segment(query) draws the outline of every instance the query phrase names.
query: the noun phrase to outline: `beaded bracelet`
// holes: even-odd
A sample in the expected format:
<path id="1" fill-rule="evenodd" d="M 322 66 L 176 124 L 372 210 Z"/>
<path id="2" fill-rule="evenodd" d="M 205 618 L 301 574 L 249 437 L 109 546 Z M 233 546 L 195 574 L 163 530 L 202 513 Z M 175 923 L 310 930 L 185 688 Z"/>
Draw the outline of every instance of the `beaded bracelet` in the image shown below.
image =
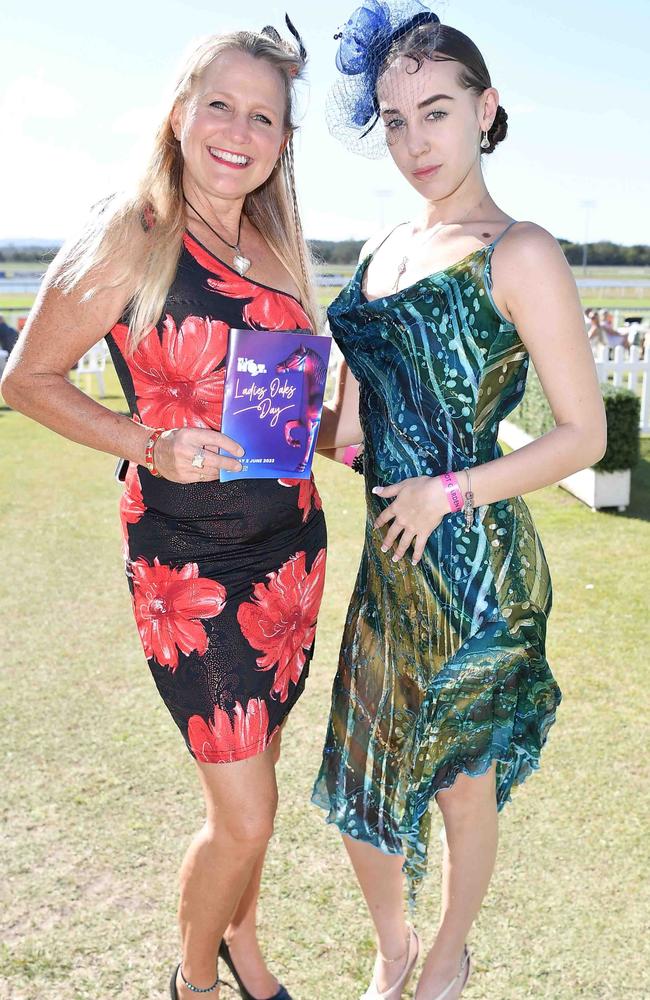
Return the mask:
<path id="1" fill-rule="evenodd" d="M 465 520 L 464 529 L 467 533 L 470 531 L 474 523 L 474 513 L 475 509 L 474 502 L 474 495 L 471 488 L 471 477 L 469 469 L 467 468 L 463 470 L 467 476 L 468 488 L 464 495 L 463 513 Z"/>
<path id="2" fill-rule="evenodd" d="M 463 496 L 459 482 L 455 473 L 449 471 L 442 474 L 441 478 L 451 513 L 457 513 L 463 510 Z"/>
<path id="3" fill-rule="evenodd" d="M 164 432 L 164 428 L 153 429 L 145 445 L 145 466 L 151 475 L 160 478 L 161 476 L 155 465 L 154 454 L 154 446 Z"/>

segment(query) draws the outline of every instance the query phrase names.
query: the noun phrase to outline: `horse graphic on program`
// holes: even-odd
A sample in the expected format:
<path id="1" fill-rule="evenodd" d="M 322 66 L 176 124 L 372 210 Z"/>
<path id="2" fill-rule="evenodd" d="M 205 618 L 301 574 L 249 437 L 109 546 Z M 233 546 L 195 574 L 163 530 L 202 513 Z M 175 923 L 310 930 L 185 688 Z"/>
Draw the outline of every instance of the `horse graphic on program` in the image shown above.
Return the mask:
<path id="1" fill-rule="evenodd" d="M 327 366 L 317 352 L 300 344 L 285 360 L 277 364 L 276 369 L 279 373 L 300 371 L 305 375 L 305 391 L 303 395 L 303 411 L 300 418 L 287 421 L 285 425 L 285 440 L 291 447 L 301 447 L 301 436 L 295 436 L 294 432 L 304 428 L 306 436 L 303 457 L 297 468 L 298 473 L 305 471 L 318 429 L 327 374 Z"/>

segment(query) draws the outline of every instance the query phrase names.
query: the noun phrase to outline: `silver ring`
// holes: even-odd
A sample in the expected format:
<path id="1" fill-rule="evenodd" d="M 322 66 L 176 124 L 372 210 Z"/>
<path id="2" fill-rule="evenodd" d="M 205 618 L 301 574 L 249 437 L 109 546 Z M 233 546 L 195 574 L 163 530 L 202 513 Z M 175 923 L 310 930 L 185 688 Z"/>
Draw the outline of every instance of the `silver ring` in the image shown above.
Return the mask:
<path id="1" fill-rule="evenodd" d="M 192 467 L 200 469 L 204 468 L 205 460 L 205 453 L 203 448 L 196 451 L 191 461 Z"/>

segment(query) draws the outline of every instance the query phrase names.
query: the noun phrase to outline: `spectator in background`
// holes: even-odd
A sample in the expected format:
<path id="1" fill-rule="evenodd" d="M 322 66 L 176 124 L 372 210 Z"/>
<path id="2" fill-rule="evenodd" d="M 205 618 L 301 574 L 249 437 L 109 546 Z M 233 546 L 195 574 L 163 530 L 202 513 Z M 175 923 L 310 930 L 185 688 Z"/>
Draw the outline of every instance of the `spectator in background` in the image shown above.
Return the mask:
<path id="1" fill-rule="evenodd" d="M 593 350 L 600 344 L 602 344 L 609 347 L 609 342 L 606 331 L 601 324 L 598 309 L 591 309 L 587 311 L 588 325 L 587 333 Z"/>
<path id="2" fill-rule="evenodd" d="M 0 350 L 5 351 L 9 356 L 18 339 L 18 331 L 11 327 L 5 320 L 4 316 L 0 316 Z"/>
<path id="3" fill-rule="evenodd" d="M 626 337 L 615 328 L 613 321 L 613 314 L 609 311 L 604 309 L 600 311 L 600 325 L 606 336 L 608 344 L 611 348 L 621 345 L 625 345 L 627 341 Z"/>

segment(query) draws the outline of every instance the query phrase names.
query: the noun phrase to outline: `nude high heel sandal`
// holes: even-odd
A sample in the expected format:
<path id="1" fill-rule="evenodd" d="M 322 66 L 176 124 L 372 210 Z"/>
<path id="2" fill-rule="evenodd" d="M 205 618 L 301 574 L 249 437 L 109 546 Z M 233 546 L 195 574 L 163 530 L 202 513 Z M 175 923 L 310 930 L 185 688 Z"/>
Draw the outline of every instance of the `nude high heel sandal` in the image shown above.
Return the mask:
<path id="1" fill-rule="evenodd" d="M 368 990 L 362 996 L 361 1000 L 400 1000 L 403 990 L 411 976 L 419 955 L 420 945 L 418 936 L 414 929 L 409 925 L 409 938 L 404 967 L 399 979 L 388 989 L 382 992 L 378 989 L 374 975 Z"/>
<path id="2" fill-rule="evenodd" d="M 457 974 L 442 992 L 431 1000 L 445 1000 L 461 978 L 463 979 L 461 993 L 463 992 L 470 978 L 473 967 L 471 956 L 467 947 L 465 947 L 459 970 Z"/>

